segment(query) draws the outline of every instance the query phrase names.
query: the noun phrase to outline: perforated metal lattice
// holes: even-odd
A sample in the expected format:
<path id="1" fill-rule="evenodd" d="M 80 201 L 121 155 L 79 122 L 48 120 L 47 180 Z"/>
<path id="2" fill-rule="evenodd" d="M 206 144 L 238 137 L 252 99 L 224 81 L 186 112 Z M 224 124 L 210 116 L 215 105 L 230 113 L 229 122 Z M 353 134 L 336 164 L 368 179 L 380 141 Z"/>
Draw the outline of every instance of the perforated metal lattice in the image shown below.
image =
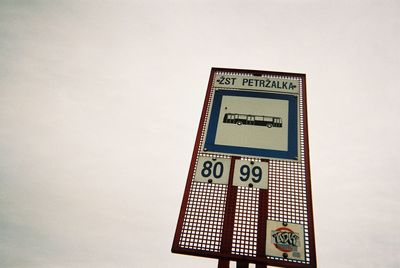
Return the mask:
<path id="1" fill-rule="evenodd" d="M 259 190 L 255 189 L 242 187 L 238 187 L 237 194 L 237 201 L 236 205 L 235 214 L 233 234 L 232 253 L 238 255 L 251 256 L 255 257 L 257 248 L 257 236 L 258 218 L 259 210 L 258 212 L 259 198 Z"/>
<path id="2" fill-rule="evenodd" d="M 286 261 L 310 264 L 308 220 L 307 217 L 307 199 L 306 176 L 304 142 L 304 117 L 302 113 L 300 113 L 299 129 L 300 135 L 300 161 L 296 162 L 272 160 L 270 162 L 270 166 L 268 200 L 268 219 L 271 220 L 303 224 L 305 228 L 305 249 L 306 261 L 290 260 Z M 301 92 L 299 95 L 299 110 L 302 111 L 303 107 L 303 97 Z M 267 256 L 267 258 L 282 260 L 284 258 L 279 258 Z"/>
<path id="3" fill-rule="evenodd" d="M 182 232 L 180 238 L 179 245 L 184 248 L 203 250 L 218 252 L 220 251 L 226 201 L 227 187 L 226 185 L 213 184 L 193 182 L 190 190 L 189 201 L 187 205 Z"/>
<path id="4" fill-rule="evenodd" d="M 299 267 L 316 267 L 315 260 L 315 248 L 311 234 L 313 234 L 310 179 L 307 168 L 308 152 L 306 137 L 304 110 L 304 90 L 298 95 L 299 111 L 299 161 L 290 161 L 269 159 L 268 191 L 253 188 L 232 186 L 232 179 L 228 185 L 197 182 L 193 181 L 196 164 L 200 155 L 214 156 L 212 153 L 206 155 L 201 149 L 204 143 L 205 132 L 215 88 L 210 82 L 198 135 L 189 176 L 173 246 L 173 252 L 219 258 L 244 259 L 250 262 L 269 264 L 275 265 L 282 264 L 289 266 L 303 264 Z M 265 255 L 265 244 L 260 244 L 261 239 L 265 239 L 266 219 L 271 220 L 300 224 L 304 225 L 305 260 L 293 260 Z M 290 79 L 297 79 L 303 89 L 305 88 L 301 76 L 289 76 L 274 74 L 263 74 L 262 77 L 270 77 Z M 217 70 L 214 74 L 221 74 L 248 75 L 250 74 L 233 71 Z M 231 158 L 232 164 L 237 157 L 218 153 L 217 157 Z M 265 192 L 264 199 L 259 197 Z"/>

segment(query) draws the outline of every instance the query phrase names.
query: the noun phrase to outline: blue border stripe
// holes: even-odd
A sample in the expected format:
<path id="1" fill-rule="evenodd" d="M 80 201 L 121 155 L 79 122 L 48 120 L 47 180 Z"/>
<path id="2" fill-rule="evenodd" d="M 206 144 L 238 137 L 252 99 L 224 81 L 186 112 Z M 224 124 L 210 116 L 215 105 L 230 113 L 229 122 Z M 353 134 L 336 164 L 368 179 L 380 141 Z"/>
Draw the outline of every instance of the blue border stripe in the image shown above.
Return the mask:
<path id="1" fill-rule="evenodd" d="M 209 151 L 242 155 L 249 155 L 261 157 L 269 157 L 287 159 L 297 159 L 298 151 L 298 120 L 297 97 L 298 96 L 275 93 L 228 90 L 219 90 L 215 92 L 208 128 L 205 143 L 205 147 Z M 286 151 L 265 149 L 223 145 L 215 144 L 215 141 L 222 99 L 223 96 L 239 96 L 259 98 L 289 100 L 289 112 L 288 135 L 288 150 Z"/>

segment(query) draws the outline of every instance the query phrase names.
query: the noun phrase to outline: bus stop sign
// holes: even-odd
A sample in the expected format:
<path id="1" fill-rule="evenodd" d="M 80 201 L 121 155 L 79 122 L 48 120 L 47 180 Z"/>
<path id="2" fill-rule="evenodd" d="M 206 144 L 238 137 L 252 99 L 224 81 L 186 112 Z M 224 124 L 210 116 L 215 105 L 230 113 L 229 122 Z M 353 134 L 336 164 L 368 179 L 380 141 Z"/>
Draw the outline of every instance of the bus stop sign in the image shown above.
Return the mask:
<path id="1" fill-rule="evenodd" d="M 244 264 L 255 263 L 258 268 L 270 265 L 285 267 L 316 267 L 316 261 L 309 159 L 306 99 L 306 83 L 304 74 L 219 68 L 212 68 L 199 126 L 172 248 L 172 252 L 220 259 L 219 267 L 228 267 L 230 260 Z"/>

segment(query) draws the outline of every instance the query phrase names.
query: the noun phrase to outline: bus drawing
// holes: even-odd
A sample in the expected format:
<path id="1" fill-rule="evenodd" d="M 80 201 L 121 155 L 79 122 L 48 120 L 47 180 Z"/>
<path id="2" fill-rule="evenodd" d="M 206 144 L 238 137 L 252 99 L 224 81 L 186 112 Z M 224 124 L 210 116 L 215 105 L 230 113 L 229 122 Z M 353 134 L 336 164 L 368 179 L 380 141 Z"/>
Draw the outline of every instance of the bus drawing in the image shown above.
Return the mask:
<path id="1" fill-rule="evenodd" d="M 223 122 L 226 123 L 241 125 L 265 126 L 269 128 L 273 127 L 277 127 L 281 128 L 282 126 L 282 118 L 278 117 L 268 116 L 254 115 L 246 114 L 226 113 L 223 118 Z"/>

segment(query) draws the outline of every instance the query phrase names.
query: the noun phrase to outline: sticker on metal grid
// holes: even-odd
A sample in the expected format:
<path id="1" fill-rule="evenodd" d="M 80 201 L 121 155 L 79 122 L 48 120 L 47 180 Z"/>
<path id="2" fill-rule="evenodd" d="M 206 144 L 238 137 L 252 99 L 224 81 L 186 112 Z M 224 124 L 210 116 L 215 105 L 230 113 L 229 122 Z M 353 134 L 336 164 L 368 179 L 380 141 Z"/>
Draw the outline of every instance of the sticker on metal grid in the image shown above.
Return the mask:
<path id="1" fill-rule="evenodd" d="M 284 222 L 274 221 L 268 220 L 266 226 L 267 230 L 266 249 L 266 255 L 271 256 L 278 257 L 282 257 L 286 259 L 302 260 L 303 262 L 305 259 L 305 248 L 304 229 L 303 225 Z"/>

